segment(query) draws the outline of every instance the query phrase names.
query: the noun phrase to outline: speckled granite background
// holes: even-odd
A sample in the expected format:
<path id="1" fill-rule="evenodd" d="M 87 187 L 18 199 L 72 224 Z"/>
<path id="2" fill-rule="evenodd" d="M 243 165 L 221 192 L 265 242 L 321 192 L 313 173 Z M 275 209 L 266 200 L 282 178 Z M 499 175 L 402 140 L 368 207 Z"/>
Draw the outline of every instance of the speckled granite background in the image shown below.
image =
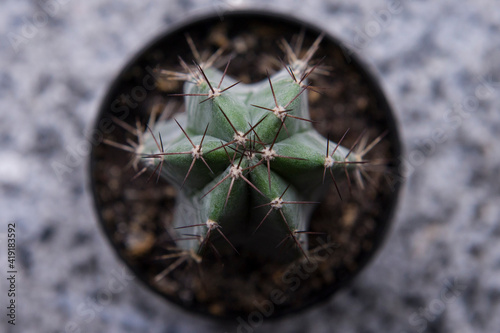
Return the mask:
<path id="1" fill-rule="evenodd" d="M 250 329 L 241 327 L 239 332 L 451 332 L 455 333 L 498 332 L 500 324 L 500 160 L 500 5 L 494 0 L 461 1 L 355 0 L 349 2 L 280 0 L 273 7 L 285 12 L 302 14 L 342 39 L 374 67 L 400 118 L 406 151 L 407 179 L 393 229 L 383 250 L 352 286 L 324 305 L 298 315 Z M 16 221 L 18 274 L 17 324 L 14 328 L 6 323 L 5 309 L 0 311 L 0 332 L 237 332 L 237 327 L 223 326 L 186 313 L 153 295 L 125 272 L 97 227 L 87 184 L 87 146 L 84 134 L 89 132 L 99 103 L 108 85 L 121 66 L 148 40 L 167 27 L 191 14 L 208 10 L 223 12 L 249 3 L 263 8 L 270 1 L 242 0 L 196 1 L 4 0 L 0 6 L 0 231 L 1 310 L 6 307 L 6 224 Z M 55 172 L 54 163 L 68 165 L 64 172 Z"/>

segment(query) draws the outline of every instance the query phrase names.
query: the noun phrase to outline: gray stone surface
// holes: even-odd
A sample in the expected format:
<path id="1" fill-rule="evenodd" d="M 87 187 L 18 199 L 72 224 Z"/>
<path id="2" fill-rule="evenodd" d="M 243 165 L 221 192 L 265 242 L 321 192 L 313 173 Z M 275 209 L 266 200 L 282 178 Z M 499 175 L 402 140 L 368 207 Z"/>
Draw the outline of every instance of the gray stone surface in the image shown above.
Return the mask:
<path id="1" fill-rule="evenodd" d="M 408 175 L 393 229 L 384 248 L 350 288 L 325 304 L 309 311 L 254 328 L 253 332 L 451 332 L 455 333 L 498 332 L 500 325 L 500 147 L 500 6 L 495 0 L 462 1 L 354 0 L 350 2 L 281 0 L 274 2 L 273 8 L 296 15 L 300 14 L 347 42 L 363 58 L 372 64 L 397 112 L 402 126 Z M 86 177 L 87 141 L 84 134 L 89 133 L 99 102 L 112 78 L 138 48 L 169 25 L 199 11 L 216 10 L 222 11 L 241 6 L 265 7 L 270 1 L 201 1 L 152 1 L 60 0 L 37 1 L 4 0 L 0 6 L 0 231 L 1 310 L 6 307 L 6 224 L 15 221 L 17 240 L 17 326 L 6 324 L 5 310 L 0 311 L 0 332 L 237 332 L 238 327 L 224 327 L 203 318 L 198 318 L 160 300 L 128 275 L 97 228 Z M 57 172 L 53 163 L 60 163 L 70 168 Z M 400 4 L 400 9 L 388 15 L 392 4 Z"/>

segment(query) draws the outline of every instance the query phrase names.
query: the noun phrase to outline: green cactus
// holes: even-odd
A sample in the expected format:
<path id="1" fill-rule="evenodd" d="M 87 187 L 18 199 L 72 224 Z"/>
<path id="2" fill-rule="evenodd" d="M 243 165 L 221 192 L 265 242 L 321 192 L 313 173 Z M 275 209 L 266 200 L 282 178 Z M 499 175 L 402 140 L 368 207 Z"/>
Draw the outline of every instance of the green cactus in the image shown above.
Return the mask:
<path id="1" fill-rule="evenodd" d="M 226 75 L 229 65 L 222 71 L 215 68 L 212 61 L 200 62 L 191 67 L 182 62 L 185 73 L 162 71 L 168 78 L 185 81 L 182 95 L 185 101 L 185 112 L 176 118 L 154 123 L 139 136 L 139 144 L 134 148 L 142 163 L 156 174 L 179 188 L 173 227 L 178 232 L 177 245 L 180 251 L 202 258 L 209 251 L 219 254 L 246 252 L 259 257 L 274 258 L 278 252 L 280 260 L 292 260 L 301 256 L 307 257 L 308 222 L 315 204 L 320 202 L 329 183 L 333 182 L 340 196 L 335 177 L 350 177 L 354 171 L 358 173 L 363 164 L 363 156 L 376 142 L 361 151 L 346 148 L 340 144 L 347 133 L 340 133 L 337 143 L 324 138 L 313 128 L 308 109 L 308 77 L 319 67 L 309 65 L 321 39 L 321 35 L 301 59 L 285 44 L 288 62 L 280 70 L 259 83 L 243 84 Z M 276 247 L 283 247 L 283 251 L 276 251 Z"/>

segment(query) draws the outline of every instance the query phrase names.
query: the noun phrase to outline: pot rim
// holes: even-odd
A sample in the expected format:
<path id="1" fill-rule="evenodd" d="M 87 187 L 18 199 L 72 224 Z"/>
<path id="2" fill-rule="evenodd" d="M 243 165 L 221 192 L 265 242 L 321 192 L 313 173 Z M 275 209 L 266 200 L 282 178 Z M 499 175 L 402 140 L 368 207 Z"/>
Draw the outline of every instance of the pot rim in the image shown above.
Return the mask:
<path id="1" fill-rule="evenodd" d="M 328 31 L 320 28 L 306 19 L 299 18 L 295 14 L 281 12 L 273 8 L 246 8 L 242 8 L 225 10 L 222 15 L 224 19 L 229 17 L 233 19 L 239 16 L 274 19 L 289 25 L 295 25 L 317 35 L 324 33 L 324 40 L 334 44 L 350 52 L 351 61 L 347 62 L 354 67 L 357 72 L 361 72 L 369 87 L 377 97 L 385 106 L 384 111 L 388 116 L 386 120 L 392 139 L 393 148 L 395 157 L 404 156 L 404 147 L 401 140 L 400 131 L 401 127 L 399 117 L 390 101 L 382 88 L 378 72 L 373 65 L 365 61 L 338 38 Z M 99 122 L 108 109 L 111 92 L 116 90 L 120 84 L 122 76 L 150 49 L 166 37 L 180 33 L 193 25 L 214 22 L 217 18 L 221 19 L 221 14 L 213 9 L 202 13 L 192 13 L 168 26 L 147 42 L 125 62 L 106 89 L 99 103 L 98 111 L 92 123 L 91 131 L 99 127 Z M 140 270 L 132 265 L 122 257 L 120 250 L 112 240 L 112 234 L 104 225 L 101 207 L 97 199 L 97 191 L 96 184 L 93 174 L 96 158 L 94 151 L 95 147 L 103 143 L 92 144 L 88 166 L 89 182 L 93 205 L 93 210 L 96 221 L 105 235 L 114 253 L 118 258 L 155 296 L 168 300 L 169 304 L 174 304 L 184 312 L 197 315 L 224 322 L 234 321 L 235 316 L 218 316 L 195 309 L 188 308 L 169 295 L 162 293 L 149 283 Z M 342 282 L 337 289 L 316 297 L 298 307 L 283 311 L 265 318 L 266 321 L 279 319 L 291 314 L 305 311 L 321 305 L 327 301 L 339 290 L 346 288 L 372 262 L 383 246 L 393 225 L 393 220 L 398 209 L 404 183 L 398 182 L 392 192 L 390 210 L 373 250 L 359 263 L 359 267 L 346 281 Z M 400 167 L 399 159 L 395 166 Z"/>

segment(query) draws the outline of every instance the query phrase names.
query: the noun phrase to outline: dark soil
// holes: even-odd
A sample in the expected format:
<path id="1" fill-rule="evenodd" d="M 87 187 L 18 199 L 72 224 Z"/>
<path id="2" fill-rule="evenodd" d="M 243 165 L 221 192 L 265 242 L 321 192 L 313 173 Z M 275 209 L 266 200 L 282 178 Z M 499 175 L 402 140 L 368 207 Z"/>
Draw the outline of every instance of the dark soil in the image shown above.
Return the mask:
<path id="1" fill-rule="evenodd" d="M 192 260 L 184 261 L 168 275 L 156 282 L 155 277 L 173 264 L 178 264 L 177 258 L 163 259 L 158 257 L 174 253 L 171 249 L 174 245 L 169 225 L 175 210 L 176 190 L 163 180 L 150 179 L 150 170 L 132 181 L 136 171 L 130 165 L 132 154 L 105 144 L 96 145 L 92 151 L 91 174 L 97 209 L 103 228 L 122 259 L 139 277 L 159 293 L 193 311 L 224 317 L 247 314 L 257 309 L 256 304 L 272 304 L 272 317 L 300 309 L 327 297 L 344 285 L 367 263 L 381 243 L 389 225 L 397 195 L 397 160 L 400 150 L 398 136 L 389 106 L 371 78 L 351 55 L 347 61 L 344 53 L 335 41 L 326 36 L 314 58 L 318 60 L 325 56 L 323 64 L 330 72 L 329 76 L 313 75 L 309 81 L 323 93 L 309 92 L 311 117 L 318 131 L 336 142 L 349 127 L 351 129 L 343 144 L 349 148 L 364 130 L 371 140 L 387 130 L 387 135 L 366 158 L 376 160 L 383 159 L 388 163 L 369 171 L 370 179 L 363 190 L 353 182 L 351 194 L 348 181 L 340 181 L 339 185 L 343 198 L 342 202 L 333 186 L 315 212 L 310 223 L 310 229 L 325 234 L 311 236 L 309 261 L 302 259 L 291 264 L 269 263 L 245 254 L 219 258 L 210 254 L 199 264 Z M 155 67 L 180 70 L 178 54 L 189 64 L 193 59 L 183 32 L 189 32 L 198 49 L 211 54 L 220 47 L 225 47 L 225 55 L 234 54 L 228 74 L 245 82 L 255 82 L 266 78 L 266 70 L 272 72 L 280 69 L 281 63 L 276 59 L 285 57 L 278 43 L 282 38 L 293 43 L 302 31 L 305 37 L 302 50 L 306 50 L 321 32 L 281 19 L 274 21 L 270 17 L 253 15 L 247 17 L 235 14 L 224 16 L 224 22 L 217 17 L 188 26 L 187 30 L 177 31 L 150 44 L 119 76 L 102 105 L 96 127 L 108 139 L 119 142 L 136 138 L 118 126 L 104 122 L 114 115 L 135 126 L 136 119 L 145 124 L 153 108 L 163 107 L 167 101 L 176 100 L 181 104 L 183 99 L 167 95 L 181 92 L 181 83 L 163 83 L 150 90 L 144 81 Z"/>

